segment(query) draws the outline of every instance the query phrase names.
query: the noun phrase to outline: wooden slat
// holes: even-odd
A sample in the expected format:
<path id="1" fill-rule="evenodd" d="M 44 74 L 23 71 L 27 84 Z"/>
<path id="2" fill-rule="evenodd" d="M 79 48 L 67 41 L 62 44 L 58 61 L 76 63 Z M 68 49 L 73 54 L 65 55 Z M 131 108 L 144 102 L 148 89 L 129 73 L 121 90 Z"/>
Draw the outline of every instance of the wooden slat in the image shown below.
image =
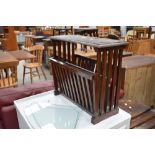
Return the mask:
<path id="1" fill-rule="evenodd" d="M 70 46 L 70 42 L 67 42 L 67 48 L 68 58 L 68 62 L 72 61 L 71 60 L 71 55 Z"/>
<path id="2" fill-rule="evenodd" d="M 59 73 L 62 80 L 63 85 L 65 90 L 66 90 L 66 95 L 69 96 L 69 95 L 66 83 L 65 78 L 65 74 L 64 76 L 63 69 L 59 67 L 58 66 Z"/>
<path id="3" fill-rule="evenodd" d="M 110 95 L 110 100 L 111 106 L 110 107 L 112 111 L 113 107 L 115 100 L 114 101 L 115 97 L 115 92 L 117 77 L 117 67 L 118 53 L 118 49 L 115 49 L 114 52 L 113 62 L 112 77 L 112 81 L 111 88 L 110 92 L 111 90 Z"/>
<path id="4" fill-rule="evenodd" d="M 63 91 L 64 93 L 64 88 L 62 83 L 62 79 L 60 77 L 58 68 L 55 64 L 54 67 L 55 73 L 58 79 L 60 87 L 59 85 L 60 89 L 60 91 Z"/>
<path id="5" fill-rule="evenodd" d="M 65 71 L 65 75 L 67 79 L 66 81 L 68 84 L 70 94 L 71 98 L 71 99 L 75 101 L 74 95 L 73 94 L 73 90 L 71 84 L 70 75 L 69 77 L 70 73 L 68 70 L 63 70 Z"/>
<path id="6" fill-rule="evenodd" d="M 77 102 L 81 105 L 83 101 L 81 97 L 81 90 L 79 89 L 80 87 L 79 88 L 80 83 L 79 82 L 78 75 L 77 74 L 73 74 L 74 81 L 75 87 L 77 91 L 78 101 L 80 102 Z"/>
<path id="7" fill-rule="evenodd" d="M 84 91 L 83 90 L 84 93 L 85 103 L 85 107 L 88 111 L 89 108 L 87 107 L 89 107 L 88 96 L 86 85 L 86 78 L 82 78 L 82 87 Z"/>
<path id="8" fill-rule="evenodd" d="M 61 42 L 58 42 L 58 57 L 60 60 L 61 56 Z"/>
<path id="9" fill-rule="evenodd" d="M 74 65 L 76 60 L 75 59 L 75 44 L 72 43 L 72 62 Z"/>
<path id="10" fill-rule="evenodd" d="M 121 49 L 119 49 L 118 61 L 117 74 L 117 78 L 116 91 L 115 101 L 114 108 L 118 107 L 118 103 L 120 90 L 121 83 L 120 78 L 121 80 L 121 74 L 122 60 L 122 56 L 123 50 Z"/>
<path id="11" fill-rule="evenodd" d="M 67 76 L 66 70 L 63 68 L 62 70 L 62 74 L 64 78 L 64 81 L 68 95 L 69 98 L 73 98 L 71 96 L 71 91 L 69 87 Z"/>
<path id="12" fill-rule="evenodd" d="M 79 87 L 81 91 L 82 105 L 84 108 L 86 104 L 85 96 L 83 88 L 83 80 L 81 76 L 78 76 L 80 86 L 79 84 Z"/>
<path id="13" fill-rule="evenodd" d="M 65 62 L 66 60 L 66 42 L 63 42 L 63 58 Z"/>
<path id="14" fill-rule="evenodd" d="M 86 83 L 85 82 L 86 86 L 87 97 L 89 98 L 87 98 L 89 105 L 90 112 L 93 113 L 93 101 L 91 97 L 91 89 L 90 89 L 88 80 L 85 81 Z"/>
<path id="15" fill-rule="evenodd" d="M 107 55 L 107 51 L 103 51 L 102 58 L 102 77 L 101 90 L 101 94 L 100 109 L 100 113 L 102 114 L 106 112 L 106 108 L 105 99 L 106 95 L 105 97 L 106 91 L 106 69 Z"/>
<path id="16" fill-rule="evenodd" d="M 142 124 L 134 128 L 135 129 L 150 129 L 155 127 L 155 117 Z"/>
<path id="17" fill-rule="evenodd" d="M 109 112 L 107 111 L 111 110 L 111 106 L 112 106 L 110 101 L 111 101 L 110 91 L 112 79 L 112 65 L 113 51 L 111 48 L 108 53 L 108 64 L 107 73 L 106 88 L 106 102 L 105 100 L 106 104 L 106 112 Z"/>
<path id="18" fill-rule="evenodd" d="M 55 92 L 58 92 L 58 83 L 56 75 L 55 71 L 56 73 L 55 68 L 55 67 L 53 63 L 51 63 L 52 68 L 53 78 L 54 82 Z"/>
<path id="19" fill-rule="evenodd" d="M 100 90 L 101 92 L 100 87 L 100 81 L 101 67 L 100 69 L 101 65 L 101 53 L 99 49 L 97 49 L 96 53 L 97 51 L 97 63 L 96 67 L 95 82 L 95 101 L 93 106 L 95 107 L 93 107 L 95 114 L 96 116 L 99 112 L 99 108 L 100 96 Z"/>
<path id="20" fill-rule="evenodd" d="M 65 83 L 64 82 L 63 75 L 60 74 L 62 74 L 61 70 L 62 71 L 58 66 L 57 64 L 58 77 L 59 76 L 62 82 L 63 89 L 65 94 L 68 96 L 68 94 Z"/>
<path id="21" fill-rule="evenodd" d="M 71 88 L 73 93 L 74 101 L 77 102 L 78 102 L 77 93 L 75 86 L 74 81 L 72 74 L 74 73 L 70 72 L 69 75 L 69 80 L 71 84 Z"/>
<path id="22" fill-rule="evenodd" d="M 130 128 L 135 128 L 135 127 L 140 125 L 146 122 L 154 117 L 155 117 L 155 113 L 151 111 L 148 111 L 144 113 L 139 117 L 135 117 L 137 118 L 131 120 L 131 123 Z"/>
<path id="23" fill-rule="evenodd" d="M 55 59 L 56 57 L 56 43 L 57 42 L 53 41 L 53 55 Z"/>

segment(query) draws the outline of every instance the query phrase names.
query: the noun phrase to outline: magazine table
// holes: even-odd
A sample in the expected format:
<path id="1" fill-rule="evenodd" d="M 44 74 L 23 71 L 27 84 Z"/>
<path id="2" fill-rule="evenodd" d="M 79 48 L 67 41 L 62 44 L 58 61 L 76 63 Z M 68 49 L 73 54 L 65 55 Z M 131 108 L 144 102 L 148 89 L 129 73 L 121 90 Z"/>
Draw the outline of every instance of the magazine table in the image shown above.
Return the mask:
<path id="1" fill-rule="evenodd" d="M 29 97 L 14 101 L 14 102 L 16 109 L 19 123 L 19 127 L 22 129 L 28 129 L 49 128 L 66 128 L 89 129 L 87 128 L 94 129 L 106 129 L 115 128 L 113 129 L 122 128 L 129 128 L 130 124 L 131 115 L 123 110 L 119 108 L 119 113 L 113 116 L 94 125 L 91 122 L 91 116 L 87 113 L 74 104 L 72 102 L 62 95 L 56 96 L 54 95 L 54 91 L 50 91 L 43 93 Z M 53 124 L 51 116 L 54 116 L 51 106 L 66 107 L 71 107 L 72 110 L 61 118 L 56 118 L 54 119 L 58 121 L 53 123 L 56 123 L 60 122 L 60 119 L 64 120 L 66 116 L 67 117 L 69 118 L 67 123 L 62 121 L 61 120 L 61 124 L 58 125 L 61 127 L 56 127 Z M 74 115 L 76 114 L 73 112 L 77 112 L 78 115 Z M 72 115 L 69 117 L 69 113 Z M 41 120 L 37 120 L 39 119 L 39 116 Z M 70 124 L 68 126 L 69 121 Z M 74 119 L 75 116 L 75 121 Z"/>

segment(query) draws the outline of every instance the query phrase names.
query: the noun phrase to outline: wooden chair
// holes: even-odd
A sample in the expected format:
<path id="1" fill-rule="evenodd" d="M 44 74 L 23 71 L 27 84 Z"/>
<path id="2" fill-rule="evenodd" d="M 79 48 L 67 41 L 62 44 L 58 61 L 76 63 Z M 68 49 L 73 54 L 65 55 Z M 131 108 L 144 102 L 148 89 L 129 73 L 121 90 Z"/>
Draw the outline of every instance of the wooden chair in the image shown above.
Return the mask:
<path id="1" fill-rule="evenodd" d="M 97 26 L 98 31 L 98 35 L 101 39 L 103 36 L 103 38 L 108 36 L 108 35 L 110 32 L 111 27 L 109 26 Z"/>
<path id="2" fill-rule="evenodd" d="M 17 65 L 13 63 L 10 63 L 9 66 L 4 64 L 5 65 L 1 65 L 0 68 L 0 89 L 2 88 L 13 87 L 17 86 L 17 80 L 18 82 L 17 75 Z"/>
<path id="3" fill-rule="evenodd" d="M 27 37 L 26 35 L 24 45 L 24 49 L 29 49 L 32 45 L 33 47 L 33 39 L 31 37 Z"/>
<path id="4" fill-rule="evenodd" d="M 22 66 L 24 66 L 23 77 L 23 83 L 24 85 L 25 74 L 30 74 L 31 84 L 32 82 L 32 77 L 38 75 L 40 80 L 40 76 L 38 68 L 41 68 L 44 78 L 47 79 L 42 66 L 42 58 L 43 54 L 44 46 L 40 45 L 36 45 L 34 46 L 33 46 L 29 48 L 29 52 L 30 52 L 36 56 L 36 58 L 29 63 L 27 63 L 24 65 Z M 26 72 L 26 69 L 29 69 L 30 71 L 31 72 Z M 32 72 L 32 69 L 34 69 L 34 68 L 37 70 Z M 36 73 L 38 74 L 33 74 Z"/>
<path id="5" fill-rule="evenodd" d="M 130 52 L 136 53 L 138 50 L 140 45 L 139 44 L 136 40 L 130 40 L 128 45 L 125 50 L 125 51 Z"/>

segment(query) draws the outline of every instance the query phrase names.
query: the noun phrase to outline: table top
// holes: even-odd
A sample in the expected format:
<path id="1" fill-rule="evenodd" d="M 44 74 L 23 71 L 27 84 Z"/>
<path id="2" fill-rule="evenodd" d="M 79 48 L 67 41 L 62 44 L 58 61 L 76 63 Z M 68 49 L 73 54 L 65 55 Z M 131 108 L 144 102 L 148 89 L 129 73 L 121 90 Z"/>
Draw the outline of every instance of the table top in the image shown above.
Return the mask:
<path id="1" fill-rule="evenodd" d="M 26 60 L 33 59 L 36 57 L 27 51 L 21 50 L 18 51 L 10 51 L 9 54 L 14 57 L 18 60 L 20 61 L 21 60 Z"/>
<path id="2" fill-rule="evenodd" d="M 74 30 L 99 30 L 96 28 L 74 28 Z"/>
<path id="3" fill-rule="evenodd" d="M 0 52 L 0 65 L 6 63 L 8 63 L 13 62 L 18 63 L 18 60 L 14 57 L 12 55 L 11 56 L 9 52 Z"/>
<path id="4" fill-rule="evenodd" d="M 112 47 L 123 46 L 129 44 L 126 41 L 122 40 L 116 40 L 104 38 L 91 37 L 87 36 L 75 35 L 60 35 L 58 36 L 54 36 L 50 37 L 52 40 L 63 41 L 74 43 L 79 43 L 81 44 L 90 46 L 98 48 L 105 48 Z"/>
<path id="5" fill-rule="evenodd" d="M 52 30 L 71 30 L 71 28 L 64 28 L 66 27 L 62 28 L 57 27 Z"/>
<path id="6" fill-rule="evenodd" d="M 45 36 L 41 36 L 33 35 L 25 35 L 25 37 L 29 37 L 33 39 L 41 39 L 45 38 Z"/>
<path id="7" fill-rule="evenodd" d="M 63 116 L 59 113 L 60 114 L 58 118 L 57 118 L 55 114 L 54 116 L 52 110 L 50 113 L 51 106 L 57 106 L 65 108 L 69 108 L 67 107 L 73 108 L 73 111 L 77 111 L 79 113 L 77 121 L 75 126 L 73 127 L 82 129 L 87 128 L 97 129 L 98 128 L 106 128 L 104 129 L 111 128 L 117 128 L 121 127 L 125 128 L 129 128 L 131 115 L 127 113 L 121 109 L 119 109 L 119 113 L 105 120 L 98 123 L 99 124 L 93 125 L 91 122 L 91 116 L 87 113 L 74 104 L 69 100 L 62 95 L 54 96 L 54 91 L 50 91 L 48 92 L 47 92 L 35 95 L 29 97 L 14 101 L 14 102 L 17 112 L 18 117 L 22 117 L 23 118 L 18 118 L 19 120 L 24 119 L 25 125 L 29 128 L 55 128 L 53 124 L 57 123 L 58 120 L 58 122 L 62 122 L 62 127 L 64 123 L 64 129 L 71 125 L 70 124 L 73 118 L 68 119 L 64 122 L 61 120 L 65 119 L 61 117 L 66 117 L 65 115 Z M 23 123 L 19 121 L 19 126 Z M 39 117 L 42 120 L 38 120 Z M 123 123 L 122 125 L 122 122 L 126 122 L 125 124 Z M 43 112 L 45 113 L 43 115 L 42 111 Z M 19 127 L 22 128 L 22 126 Z M 53 117 L 52 119 L 50 118 Z"/>
<path id="8" fill-rule="evenodd" d="M 124 57 L 122 63 L 122 67 L 125 68 L 132 68 L 141 67 L 152 64 L 155 64 L 155 57 L 148 56 L 136 55 L 134 56 Z"/>
<path id="9" fill-rule="evenodd" d="M 45 38 L 45 36 L 32 36 L 33 39 L 41 39 Z"/>

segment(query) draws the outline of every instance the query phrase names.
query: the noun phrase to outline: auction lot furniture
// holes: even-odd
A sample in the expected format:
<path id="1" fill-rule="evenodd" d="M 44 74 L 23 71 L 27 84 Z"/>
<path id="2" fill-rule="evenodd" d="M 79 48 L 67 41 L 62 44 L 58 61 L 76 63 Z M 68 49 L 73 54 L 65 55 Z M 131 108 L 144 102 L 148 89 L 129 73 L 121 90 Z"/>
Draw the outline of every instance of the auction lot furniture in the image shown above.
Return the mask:
<path id="1" fill-rule="evenodd" d="M 40 74 L 38 69 L 39 67 L 42 71 L 43 75 L 46 81 L 46 79 L 47 79 L 42 66 L 42 58 L 44 46 L 40 45 L 36 45 L 34 46 L 33 46 L 29 48 L 29 52 L 33 54 L 35 57 L 35 59 L 31 59 L 33 60 L 29 63 L 24 64 L 23 79 L 23 85 L 24 83 L 25 75 L 28 74 L 30 75 L 31 82 L 32 84 L 33 76 L 34 76 L 38 75 L 40 79 Z M 30 71 L 31 72 L 26 72 L 26 69 L 29 69 Z M 36 69 L 36 71 L 33 71 L 33 69 Z M 38 74 L 33 74 L 36 73 Z"/>
<path id="2" fill-rule="evenodd" d="M 23 60 L 30 60 L 36 58 L 36 56 L 26 51 L 22 50 L 17 50 L 19 51 L 10 51 L 9 54 L 16 58 L 16 59 L 20 61 Z"/>
<path id="3" fill-rule="evenodd" d="M 74 28 L 74 34 L 85 35 L 86 36 L 90 36 L 97 37 L 98 35 L 98 29 L 96 28 L 91 28 L 87 27 L 89 28 Z"/>
<path id="4" fill-rule="evenodd" d="M 36 95 L 18 100 L 14 101 L 17 112 L 18 119 L 19 123 L 19 127 L 22 129 L 29 128 L 31 129 L 42 128 L 42 129 L 47 128 L 69 129 L 77 128 L 78 129 L 102 129 L 115 128 L 113 129 L 122 128 L 129 128 L 131 115 L 127 113 L 121 109 L 119 109 L 119 113 L 95 125 L 91 124 L 91 116 L 81 109 L 75 105 L 69 100 L 62 95 L 56 96 L 54 95 L 54 91 L 51 91 L 47 92 Z"/>
<path id="5" fill-rule="evenodd" d="M 133 32 L 134 30 L 134 37 L 133 35 L 134 39 L 149 39 L 151 35 L 151 27 L 134 27 Z"/>
<path id="6" fill-rule="evenodd" d="M 122 60 L 122 56 L 123 50 L 126 46 L 127 42 L 120 40 L 103 39 L 99 38 L 91 37 L 76 35 L 64 35 L 60 36 L 54 36 L 50 38 L 53 44 L 53 58 L 50 58 L 51 62 L 52 69 L 54 82 L 55 86 L 55 94 L 57 95 L 61 93 L 68 97 L 74 102 L 81 108 L 87 112 L 92 116 L 92 123 L 95 124 L 117 113 L 118 113 L 118 103 L 120 88 L 120 83 Z M 77 43 L 84 45 L 93 47 L 97 55 L 97 59 L 95 60 L 88 58 L 76 55 L 75 52 L 75 47 Z M 63 54 L 60 54 L 62 50 Z M 65 56 L 67 52 L 67 57 Z M 63 49 L 60 47 L 63 46 Z"/>
<path id="7" fill-rule="evenodd" d="M 129 43 L 129 44 L 131 47 L 132 52 L 135 54 L 140 55 L 155 54 L 155 39 L 146 39 L 144 40 L 134 40 L 130 42 Z"/>
<path id="8" fill-rule="evenodd" d="M 17 119 L 17 115 L 14 104 L 14 100 L 22 99 L 23 98 L 37 94 L 52 90 L 54 89 L 54 85 L 52 80 L 49 80 L 47 81 L 35 83 L 28 85 L 21 86 L 13 88 L 5 88 L 0 90 L 0 128 L 11 129 L 18 129 L 19 127 L 18 121 Z"/>
<path id="9" fill-rule="evenodd" d="M 155 57 L 151 57 L 147 56 L 135 55 L 137 56 L 132 56 L 123 58 L 123 62 L 122 64 L 123 70 L 123 74 L 122 74 L 124 77 L 122 83 L 122 89 L 124 86 L 125 96 L 123 96 L 127 99 L 129 99 L 137 102 L 141 102 L 147 104 L 151 106 L 155 106 L 155 81 L 154 83 L 155 77 Z"/>
<path id="10" fill-rule="evenodd" d="M 16 86 L 18 81 L 17 76 L 17 67 L 18 63 L 19 63 L 17 59 L 10 55 L 9 53 L 5 52 L 0 52 L 0 88 L 11 87 L 12 87 Z"/>
<path id="11" fill-rule="evenodd" d="M 71 30 L 72 32 L 72 27 L 68 28 L 70 27 L 56 27 L 54 28 L 53 29 L 53 35 L 60 35 L 61 33 L 68 34 Z"/>

